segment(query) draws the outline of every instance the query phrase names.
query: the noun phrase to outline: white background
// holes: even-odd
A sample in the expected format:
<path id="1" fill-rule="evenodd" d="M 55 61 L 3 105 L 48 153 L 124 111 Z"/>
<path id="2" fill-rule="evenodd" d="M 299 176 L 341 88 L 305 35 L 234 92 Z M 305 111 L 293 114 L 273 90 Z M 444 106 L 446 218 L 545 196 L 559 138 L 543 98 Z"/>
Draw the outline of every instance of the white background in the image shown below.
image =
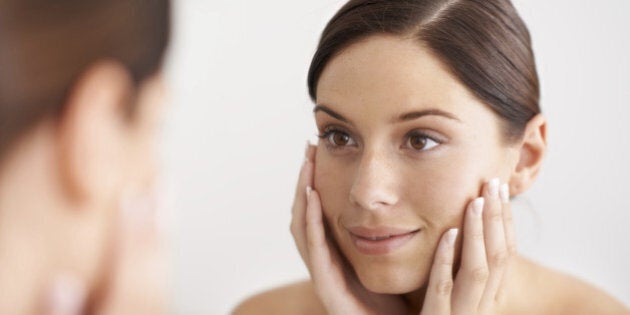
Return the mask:
<path id="1" fill-rule="evenodd" d="M 306 89 L 306 73 L 320 33 L 326 22 L 344 1 L 327 0 L 178 0 L 176 4 L 174 37 L 167 72 L 172 88 L 172 105 L 168 112 L 163 143 L 166 177 L 175 194 L 171 219 L 176 314 L 227 314 L 238 301 L 255 292 L 306 277 L 307 273 L 295 249 L 288 230 L 293 192 L 306 140 L 314 138 L 315 130 Z M 549 121 L 549 152 L 542 173 L 534 188 L 516 204 L 517 231 L 521 253 L 551 267 L 566 271 L 598 285 L 630 305 L 630 230 L 630 123 L 630 2 L 625 0 L 519 0 L 514 2 L 531 30 L 542 86 L 542 108 Z"/>

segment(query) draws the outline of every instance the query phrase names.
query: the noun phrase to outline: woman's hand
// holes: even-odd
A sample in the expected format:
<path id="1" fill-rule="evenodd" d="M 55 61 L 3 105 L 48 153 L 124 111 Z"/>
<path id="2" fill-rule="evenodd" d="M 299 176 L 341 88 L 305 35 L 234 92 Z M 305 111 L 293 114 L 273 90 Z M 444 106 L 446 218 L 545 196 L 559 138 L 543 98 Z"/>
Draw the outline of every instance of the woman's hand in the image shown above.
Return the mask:
<path id="1" fill-rule="evenodd" d="M 306 158 L 301 171 L 296 191 L 292 213 L 291 231 L 300 254 L 308 269 L 315 289 L 328 314 L 339 315 L 354 314 L 358 315 L 377 314 L 406 314 L 406 306 L 402 298 L 394 295 L 377 294 L 366 290 L 356 277 L 350 266 L 344 261 L 331 236 L 326 234 L 325 225 L 318 193 L 311 189 L 313 182 L 314 162 L 316 147 L 309 145 L 306 151 Z"/>
<path id="2" fill-rule="evenodd" d="M 445 315 L 449 314 L 478 315 L 500 314 L 499 309 L 503 301 L 505 290 L 502 286 L 504 276 L 516 252 L 516 245 L 512 221 L 512 216 L 509 200 L 509 191 L 507 185 L 500 185 L 499 180 L 495 179 L 489 182 L 483 189 L 483 197 L 475 199 L 468 207 L 465 217 L 461 263 L 455 280 L 452 273 L 455 253 L 453 232 L 449 231 L 442 238 L 436 251 L 428 287 L 421 314 L 426 315 Z"/>
<path id="3" fill-rule="evenodd" d="M 166 304 L 166 297 L 165 274 L 166 270 L 162 239 L 156 216 L 156 208 L 160 205 L 157 201 L 160 196 L 151 195 L 143 197 L 126 200 L 121 207 L 120 215 L 121 219 L 116 235 L 117 239 L 109 259 L 107 279 L 100 290 L 89 297 L 86 286 L 71 275 L 60 275 L 53 284 L 46 299 L 44 315 L 119 315 L 123 314 L 144 315 L 159 315 L 167 313 Z"/>
<path id="4" fill-rule="evenodd" d="M 421 315 L 444 315 L 451 314 L 482 315 L 496 314 L 502 300 L 502 279 L 516 249 L 507 185 L 499 185 L 498 180 L 493 180 L 484 187 L 483 196 L 471 202 L 466 211 L 463 235 L 463 248 L 460 268 L 454 280 L 453 269 L 455 253 L 455 242 L 458 235 L 458 229 L 451 229 L 444 234 L 437 248 Z M 371 292 L 364 288 L 340 253 L 330 235 L 326 235 L 325 223 L 318 193 L 311 189 L 313 182 L 314 160 L 316 147 L 309 145 L 298 183 L 292 213 L 291 231 L 301 256 L 309 271 L 315 290 L 328 313 L 336 315 L 345 314 L 408 314 L 407 304 L 401 296 L 379 294 Z"/>

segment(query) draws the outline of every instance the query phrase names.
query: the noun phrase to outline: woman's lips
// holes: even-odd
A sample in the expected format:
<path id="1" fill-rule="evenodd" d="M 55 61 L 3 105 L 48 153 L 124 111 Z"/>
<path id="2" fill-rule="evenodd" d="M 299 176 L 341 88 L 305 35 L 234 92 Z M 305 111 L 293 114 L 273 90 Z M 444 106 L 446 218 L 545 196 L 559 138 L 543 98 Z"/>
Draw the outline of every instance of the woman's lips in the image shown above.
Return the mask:
<path id="1" fill-rule="evenodd" d="M 419 233 L 421 229 L 404 229 L 389 227 L 368 228 L 359 226 L 348 228 L 349 233 L 354 244 L 357 250 L 363 254 L 368 255 L 384 255 L 392 252 L 398 249 L 407 243 Z"/>

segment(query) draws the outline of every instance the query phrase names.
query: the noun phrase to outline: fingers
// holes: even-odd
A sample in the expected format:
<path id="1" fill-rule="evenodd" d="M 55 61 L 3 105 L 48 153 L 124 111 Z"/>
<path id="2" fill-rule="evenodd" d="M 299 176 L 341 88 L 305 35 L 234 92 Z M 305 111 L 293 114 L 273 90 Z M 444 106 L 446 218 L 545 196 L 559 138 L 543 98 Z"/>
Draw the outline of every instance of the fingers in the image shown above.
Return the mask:
<path id="1" fill-rule="evenodd" d="M 508 257 L 502 282 L 503 284 L 507 281 L 506 279 L 512 265 L 513 259 L 517 254 L 517 250 L 516 239 L 514 229 L 512 213 L 510 201 L 510 193 L 508 184 L 503 184 L 500 188 L 500 196 L 503 212 L 503 222 L 505 233 L 506 242 Z M 495 300 L 500 303 L 503 301 L 504 294 L 504 290 L 497 288 L 496 296 Z"/>
<path id="2" fill-rule="evenodd" d="M 483 222 L 487 257 L 489 269 L 489 276 L 484 295 L 481 301 L 480 309 L 483 310 L 488 308 L 495 304 L 496 300 L 496 296 L 503 278 L 509 256 L 507 244 L 506 230 L 504 224 L 504 214 L 503 203 L 500 197 L 500 184 L 499 179 L 492 179 L 486 186 L 484 190 L 484 197 L 486 201 L 483 217 Z"/>
<path id="3" fill-rule="evenodd" d="M 313 145 L 307 144 L 305 155 L 305 160 L 302 166 L 299 177 L 295 193 L 294 202 L 292 210 L 292 217 L 290 229 L 299 252 L 303 260 L 307 263 L 306 251 L 306 207 L 307 203 L 306 196 L 306 187 L 312 186 L 313 182 L 314 160 L 316 149 Z"/>
<path id="4" fill-rule="evenodd" d="M 292 213 L 291 231 L 301 256 L 305 263 L 311 276 L 312 281 L 318 295 L 328 310 L 344 310 L 339 313 L 347 313 L 349 303 L 343 296 L 348 296 L 348 287 L 341 258 L 330 238 L 326 234 L 324 218 L 320 198 L 318 192 L 312 189 L 313 182 L 314 162 L 316 147 L 308 145 L 305 153 L 306 157 L 299 177 Z M 348 313 L 357 313 L 353 310 Z"/>
<path id="5" fill-rule="evenodd" d="M 450 314 L 451 304 L 451 297 L 453 286 L 453 266 L 455 246 L 454 246 L 458 231 L 457 229 L 451 229 L 443 235 L 437 250 L 431 271 L 430 277 L 424 304 L 422 308 L 421 315 Z"/>
<path id="6" fill-rule="evenodd" d="M 508 254 L 512 257 L 516 255 L 517 251 L 516 239 L 514 230 L 513 221 L 512 208 L 511 210 L 509 184 L 503 184 L 500 188 L 500 197 L 502 205 L 503 211 L 503 221 L 505 233 Z"/>
<path id="7" fill-rule="evenodd" d="M 158 228 L 155 211 L 158 206 L 155 202 L 157 197 L 152 194 L 128 199 L 122 206 L 120 228 L 117 233 L 118 239 L 111 258 L 110 275 L 107 286 L 107 290 L 97 308 L 96 314 L 101 315 L 128 314 L 146 315 L 166 313 L 166 269 L 163 253 L 161 234 Z"/>
<path id="8" fill-rule="evenodd" d="M 313 164 L 315 156 L 316 151 L 316 147 L 307 142 L 307 145 L 305 151 L 305 159 L 298 179 L 298 183 L 295 190 L 294 201 L 293 214 L 294 216 L 299 209 L 294 205 L 301 205 L 306 206 L 306 201 L 305 190 L 307 186 L 313 186 Z"/>
<path id="9" fill-rule="evenodd" d="M 323 218 L 320 201 L 317 192 L 312 190 L 309 185 L 306 189 L 306 194 L 308 199 L 306 215 L 306 225 L 307 247 L 308 254 L 312 267 L 318 267 L 310 271 L 314 274 L 314 278 L 318 278 L 320 272 L 330 268 L 330 253 L 327 244 L 325 233 Z"/>
<path id="10" fill-rule="evenodd" d="M 307 186 L 307 197 L 308 201 L 306 219 L 307 250 L 309 259 L 308 265 L 312 280 L 319 297 L 329 310 L 346 310 L 340 313 L 348 313 L 349 307 L 348 301 L 343 298 L 349 296 L 347 280 L 344 274 L 343 263 L 339 254 L 331 242 L 331 238 L 327 238 L 325 233 L 324 220 L 319 194 Z M 355 310 L 349 313 L 356 313 Z"/>
<path id="11" fill-rule="evenodd" d="M 473 310 L 477 310 L 482 296 L 484 292 L 489 273 L 484 239 L 483 224 L 484 198 L 481 197 L 474 200 L 470 203 L 466 212 L 464 222 L 462 260 L 460 268 L 456 278 L 453 294 L 453 302 L 452 309 L 454 314 L 468 314 Z"/>
<path id="12" fill-rule="evenodd" d="M 497 307 L 502 290 L 501 286 L 503 282 L 512 256 L 516 248 L 509 199 L 508 185 L 500 185 L 499 179 L 493 179 L 483 188 L 482 197 L 475 199 L 466 211 L 463 236 L 462 262 L 454 285 L 452 309 L 454 314 L 467 314 L 474 310 L 484 313 Z"/>

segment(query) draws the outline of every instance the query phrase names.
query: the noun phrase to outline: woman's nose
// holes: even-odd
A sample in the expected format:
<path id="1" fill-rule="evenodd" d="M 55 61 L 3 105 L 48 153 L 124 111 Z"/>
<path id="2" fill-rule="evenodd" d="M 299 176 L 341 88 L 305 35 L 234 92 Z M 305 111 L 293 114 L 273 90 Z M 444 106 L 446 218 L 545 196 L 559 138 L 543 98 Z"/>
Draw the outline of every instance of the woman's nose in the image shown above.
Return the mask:
<path id="1" fill-rule="evenodd" d="M 399 197 L 397 191 L 397 179 L 394 164 L 385 154 L 377 152 L 367 152 L 362 156 L 358 167 L 355 174 L 355 178 L 350 193 L 350 202 L 355 205 L 367 210 L 381 210 L 389 208 L 397 203 Z"/>

